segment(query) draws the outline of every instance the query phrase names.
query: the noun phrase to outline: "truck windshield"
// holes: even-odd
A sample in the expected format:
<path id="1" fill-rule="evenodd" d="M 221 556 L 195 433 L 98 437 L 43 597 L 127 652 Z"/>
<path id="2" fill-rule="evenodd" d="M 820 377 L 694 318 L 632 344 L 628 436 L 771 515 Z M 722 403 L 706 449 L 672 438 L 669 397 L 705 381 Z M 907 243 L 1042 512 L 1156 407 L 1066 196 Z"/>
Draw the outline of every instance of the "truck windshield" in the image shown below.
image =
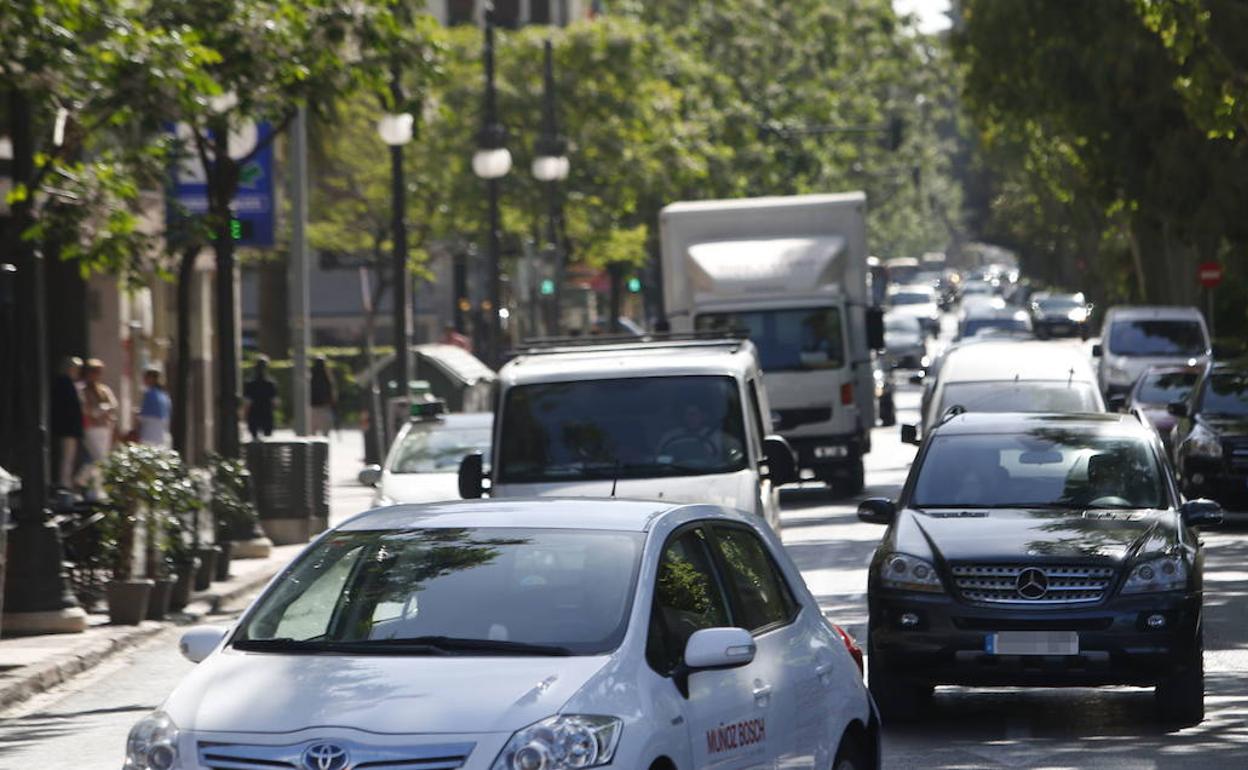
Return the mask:
<path id="1" fill-rule="evenodd" d="M 841 368 L 845 363 L 841 310 L 835 307 L 812 308 L 711 313 L 699 315 L 696 320 L 696 328 L 700 331 L 746 331 L 757 347 L 763 369 L 769 371 L 791 371 Z"/>
<path id="2" fill-rule="evenodd" d="M 739 386 L 733 377 L 696 375 L 592 380 L 533 384 L 510 388 L 503 407 L 497 476 L 499 483 L 547 483 L 594 479 L 671 477 L 735 472 L 746 468 L 745 433 Z"/>

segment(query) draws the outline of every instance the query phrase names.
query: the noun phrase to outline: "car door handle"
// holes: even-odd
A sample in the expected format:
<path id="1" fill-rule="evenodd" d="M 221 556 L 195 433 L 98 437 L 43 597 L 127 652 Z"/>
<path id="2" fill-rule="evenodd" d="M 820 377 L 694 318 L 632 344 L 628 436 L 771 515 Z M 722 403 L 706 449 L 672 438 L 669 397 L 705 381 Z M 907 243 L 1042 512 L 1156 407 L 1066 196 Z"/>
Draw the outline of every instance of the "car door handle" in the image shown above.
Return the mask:
<path id="1" fill-rule="evenodd" d="M 772 692 L 772 686 L 765 684 L 757 684 L 752 691 L 756 704 L 763 705 L 768 701 Z"/>

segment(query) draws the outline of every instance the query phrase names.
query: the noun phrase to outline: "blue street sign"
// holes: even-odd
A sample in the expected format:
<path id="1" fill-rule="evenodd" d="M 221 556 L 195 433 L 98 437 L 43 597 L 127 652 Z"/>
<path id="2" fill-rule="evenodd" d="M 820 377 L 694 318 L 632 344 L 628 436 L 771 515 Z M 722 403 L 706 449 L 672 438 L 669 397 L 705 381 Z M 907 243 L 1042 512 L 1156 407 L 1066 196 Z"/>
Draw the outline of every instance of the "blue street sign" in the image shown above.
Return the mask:
<path id="1" fill-rule="evenodd" d="M 254 136 L 231 137 L 231 146 L 241 144 L 240 150 L 247 152 L 258 143 L 263 143 L 263 147 L 247 160 L 239 171 L 239 188 L 231 203 L 232 219 L 230 223 L 230 235 L 238 245 L 267 248 L 275 246 L 275 230 L 276 202 L 274 196 L 273 163 L 273 147 L 269 137 L 273 128 L 266 122 L 256 124 Z M 192 157 L 177 166 L 171 172 L 174 200 L 190 215 L 202 215 L 208 212 L 208 189 L 202 164 Z M 172 207 L 167 213 L 170 225 L 179 212 Z"/>

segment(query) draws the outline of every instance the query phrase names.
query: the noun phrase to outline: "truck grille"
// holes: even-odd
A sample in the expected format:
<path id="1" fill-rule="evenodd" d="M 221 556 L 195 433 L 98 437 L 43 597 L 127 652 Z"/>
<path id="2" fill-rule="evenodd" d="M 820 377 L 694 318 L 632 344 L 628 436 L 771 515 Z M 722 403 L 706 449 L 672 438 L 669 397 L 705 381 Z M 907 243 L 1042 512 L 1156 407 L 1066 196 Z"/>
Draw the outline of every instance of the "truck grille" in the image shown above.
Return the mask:
<path id="1" fill-rule="evenodd" d="M 1114 570 L 1109 567 L 1077 565 L 1046 565 L 956 564 L 951 567 L 956 587 L 963 598 L 971 602 L 1035 606 L 1059 606 L 1096 603 L 1105 597 L 1114 576 Z"/>
<path id="2" fill-rule="evenodd" d="M 473 748 L 473 744 L 460 744 L 411 747 L 366 745 L 347 740 L 327 739 L 309 741 L 288 745 L 258 745 L 206 742 L 199 743 L 199 766 L 211 770 L 306 770 L 309 766 L 303 758 L 310 747 L 329 745 L 344 752 L 345 757 L 341 764 L 334 763 L 335 770 L 455 770 L 463 766 Z"/>
<path id="3" fill-rule="evenodd" d="M 1248 472 L 1248 442 L 1240 440 L 1228 441 L 1224 443 L 1224 453 L 1231 472 Z"/>

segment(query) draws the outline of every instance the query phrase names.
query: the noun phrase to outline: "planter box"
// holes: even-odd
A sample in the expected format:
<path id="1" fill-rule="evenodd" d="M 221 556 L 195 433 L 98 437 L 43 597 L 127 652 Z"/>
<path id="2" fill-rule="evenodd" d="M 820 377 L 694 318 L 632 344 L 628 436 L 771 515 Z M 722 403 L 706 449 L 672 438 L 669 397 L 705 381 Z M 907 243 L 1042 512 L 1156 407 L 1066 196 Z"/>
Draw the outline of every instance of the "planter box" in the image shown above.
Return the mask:
<path id="1" fill-rule="evenodd" d="M 154 584 L 152 580 L 131 580 L 127 581 L 113 581 L 108 584 L 107 591 L 110 619 L 113 624 L 122 625 L 137 625 L 146 618 L 150 599 Z"/>

